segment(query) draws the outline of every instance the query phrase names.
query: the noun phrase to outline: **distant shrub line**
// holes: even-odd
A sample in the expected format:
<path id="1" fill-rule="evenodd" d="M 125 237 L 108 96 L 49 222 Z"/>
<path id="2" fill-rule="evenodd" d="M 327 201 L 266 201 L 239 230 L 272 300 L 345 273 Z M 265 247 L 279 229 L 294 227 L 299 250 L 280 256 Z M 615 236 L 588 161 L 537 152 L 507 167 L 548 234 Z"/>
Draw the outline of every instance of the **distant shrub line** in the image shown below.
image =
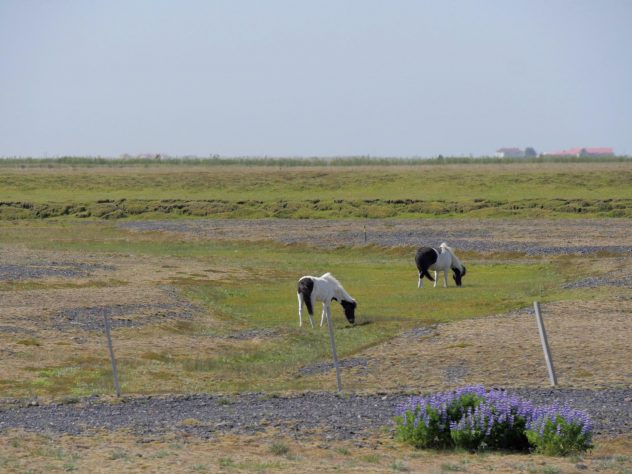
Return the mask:
<path id="1" fill-rule="evenodd" d="M 487 390 L 482 386 L 476 385 L 423 397 L 412 397 L 398 409 L 395 418 L 397 438 L 418 448 L 458 448 L 470 450 L 493 450 L 534 451 L 542 454 L 563 456 L 582 452 L 592 447 L 592 422 L 586 413 L 564 406 L 554 405 L 543 407 L 534 406 L 531 402 L 498 390 Z"/>
<path id="2" fill-rule="evenodd" d="M 310 218 L 377 218 L 457 216 L 490 217 L 532 216 L 536 217 L 569 216 L 632 217 L 632 199 L 605 199 L 601 200 L 571 199 L 529 199 L 514 201 L 479 199 L 461 202 L 447 201 L 430 201 L 411 199 L 371 199 L 349 200 L 342 199 L 326 200 L 299 200 L 295 201 L 275 200 L 264 201 L 254 200 L 231 201 L 227 200 L 110 200 L 106 199 L 88 203 L 41 203 L 0 201 L 0 220 L 39 219 L 60 217 L 112 219 L 156 217 L 259 218 L 289 218 L 293 219 Z"/>
<path id="3" fill-rule="evenodd" d="M 632 162 L 632 157 L 626 156 L 598 157 L 542 157 L 522 158 L 468 157 L 442 157 L 432 158 L 410 157 L 375 157 L 365 156 L 331 157 L 221 157 L 195 158 L 191 157 L 154 159 L 142 158 L 119 159 L 96 157 L 75 157 L 67 156 L 56 158 L 18 158 L 10 157 L 0 158 L 0 167 L 41 167 L 45 168 L 68 167 L 109 167 L 116 168 L 120 167 L 193 166 L 231 166 L 296 167 L 359 166 L 400 166 L 423 165 L 460 164 L 508 164 L 531 163 L 590 163 L 613 162 Z"/>

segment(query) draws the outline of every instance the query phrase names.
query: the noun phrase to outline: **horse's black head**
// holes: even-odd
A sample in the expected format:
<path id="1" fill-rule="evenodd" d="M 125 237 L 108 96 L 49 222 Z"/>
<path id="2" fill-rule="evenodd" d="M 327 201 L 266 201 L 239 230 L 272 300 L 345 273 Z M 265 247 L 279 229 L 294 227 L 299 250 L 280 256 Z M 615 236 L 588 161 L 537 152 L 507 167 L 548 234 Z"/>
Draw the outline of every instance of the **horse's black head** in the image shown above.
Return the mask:
<path id="1" fill-rule="evenodd" d="M 465 266 L 462 266 L 462 272 L 457 268 L 452 268 L 453 272 L 453 278 L 457 286 L 461 286 L 462 284 L 462 277 L 466 275 L 466 270 Z"/>
<path id="2" fill-rule="evenodd" d="M 340 303 L 342 306 L 344 310 L 345 315 L 350 324 L 354 324 L 355 322 L 355 309 L 357 305 L 356 301 L 351 301 L 341 300 Z"/>

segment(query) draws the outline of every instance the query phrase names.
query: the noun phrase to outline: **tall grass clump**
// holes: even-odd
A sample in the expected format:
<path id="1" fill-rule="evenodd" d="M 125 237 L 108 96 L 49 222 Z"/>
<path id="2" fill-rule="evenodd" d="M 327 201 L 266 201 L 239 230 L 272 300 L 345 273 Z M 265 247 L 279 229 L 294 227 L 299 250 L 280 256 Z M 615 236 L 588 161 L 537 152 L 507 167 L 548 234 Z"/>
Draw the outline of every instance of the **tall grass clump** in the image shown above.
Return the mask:
<path id="1" fill-rule="evenodd" d="M 487 391 L 483 386 L 476 385 L 422 397 L 412 397 L 399 407 L 395 418 L 397 438 L 418 448 L 458 448 L 470 450 L 483 450 L 487 449 L 525 451 L 530 450 L 549 455 L 566 455 L 584 451 L 591 447 L 592 425 L 588 415 L 583 412 L 560 406 L 535 407 L 531 402 L 498 390 Z"/>

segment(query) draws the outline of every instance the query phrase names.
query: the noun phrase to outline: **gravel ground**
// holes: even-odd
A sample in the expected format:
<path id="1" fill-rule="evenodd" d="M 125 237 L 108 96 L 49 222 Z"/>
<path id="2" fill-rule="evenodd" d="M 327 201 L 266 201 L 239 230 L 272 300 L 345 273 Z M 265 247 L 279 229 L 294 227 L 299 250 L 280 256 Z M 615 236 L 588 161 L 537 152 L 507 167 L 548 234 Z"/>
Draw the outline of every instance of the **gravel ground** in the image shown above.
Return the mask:
<path id="1" fill-rule="evenodd" d="M 173 304 L 119 304 L 111 306 L 98 306 L 79 308 L 70 308 L 62 310 L 52 318 L 52 325 L 54 329 L 63 331 L 69 328 L 77 328 L 89 331 L 103 331 L 103 316 L 107 315 L 110 319 L 112 329 L 124 327 L 138 327 L 148 324 L 159 323 L 168 320 L 178 320 L 189 319 L 193 316 L 195 309 L 193 305 L 188 304 L 184 306 L 178 302 Z M 138 313 L 150 313 L 146 316 L 138 318 Z"/>
<path id="2" fill-rule="evenodd" d="M 161 397 L 124 398 L 121 403 L 111 403 L 94 398 L 87 398 L 74 403 L 22 406 L 6 401 L 0 405 L 0 431 L 16 428 L 29 431 L 62 434 L 82 434 L 94 429 L 127 429 L 139 436 L 151 437 L 176 430 L 207 438 L 219 433 L 252 434 L 273 428 L 297 438 L 309 436 L 316 432 L 325 439 L 361 439 L 384 427 L 393 428 L 392 418 L 398 406 L 410 396 L 401 394 L 354 395 L 340 395 L 324 392 L 311 392 L 294 396 L 273 396 L 257 393 L 229 396 L 197 395 Z M 614 436 L 630 432 L 632 428 L 632 389 L 613 389 L 596 391 L 571 389 L 524 389 L 509 390 L 537 404 L 566 403 L 574 408 L 586 410 L 594 420 L 596 436 Z"/>
<path id="3" fill-rule="evenodd" d="M 588 288 L 592 288 L 604 286 L 612 286 L 632 288 L 632 275 L 614 275 L 611 277 L 590 277 L 563 285 L 563 288 L 567 289 Z"/>
<path id="4" fill-rule="evenodd" d="M 17 281 L 53 277 L 72 278 L 89 276 L 94 270 L 113 270 L 114 267 L 106 265 L 71 262 L 56 262 L 44 261 L 20 265 L 16 264 L 0 264 L 0 281 Z"/>
<path id="5" fill-rule="evenodd" d="M 255 220 L 220 219 L 200 219 L 196 220 L 128 221 L 117 224 L 122 228 L 139 231 L 161 231 L 212 239 L 249 240 L 254 241 L 271 240 L 289 244 L 304 244 L 327 248 L 342 246 L 359 246 L 369 244 L 386 247 L 427 245 L 436 246 L 445 241 L 457 250 L 484 252 L 516 252 L 531 255 L 587 254 L 597 252 L 632 253 L 632 242 L 629 235 L 629 220 L 604 219 L 592 219 L 557 221 L 535 220 L 479 220 L 467 219 L 446 221 L 439 219 L 381 220 L 302 220 L 263 219 Z"/>
<path id="6" fill-rule="evenodd" d="M 307 376 L 324 373 L 335 368 L 333 362 L 321 362 L 300 368 L 298 372 L 301 376 Z M 363 357 L 353 357 L 345 359 L 339 361 L 339 366 L 341 369 L 360 368 L 365 372 L 368 370 L 369 360 Z"/>

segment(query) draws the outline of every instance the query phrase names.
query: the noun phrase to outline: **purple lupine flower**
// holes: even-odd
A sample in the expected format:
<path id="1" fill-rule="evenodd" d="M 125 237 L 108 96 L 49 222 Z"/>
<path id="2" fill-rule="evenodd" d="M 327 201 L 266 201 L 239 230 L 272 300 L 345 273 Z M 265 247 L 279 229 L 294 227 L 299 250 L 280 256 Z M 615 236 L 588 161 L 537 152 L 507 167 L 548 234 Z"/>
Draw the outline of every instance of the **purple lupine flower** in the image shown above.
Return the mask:
<path id="1" fill-rule="evenodd" d="M 564 423 L 572 424 L 581 427 L 581 435 L 589 435 L 593 427 L 592 422 L 587 413 L 573 409 L 565 405 L 555 404 L 544 406 L 535 406 L 529 401 L 503 391 L 493 389 L 488 391 L 481 385 L 459 387 L 455 391 L 437 393 L 422 397 L 412 397 L 397 407 L 397 412 L 407 424 L 412 420 L 415 429 L 420 423 L 429 428 L 432 420 L 438 419 L 439 423 L 434 427 L 442 433 L 459 432 L 482 437 L 481 443 L 490 444 L 485 439 L 491 437 L 496 426 L 503 426 L 502 430 L 511 429 L 519 422 L 528 430 L 538 433 L 542 436 L 549 426 L 556 429 L 556 434 L 560 436 Z M 494 436 L 504 436 L 497 432 Z M 462 402 L 467 403 L 464 407 Z M 467 401 L 463 400 L 464 395 Z"/>

